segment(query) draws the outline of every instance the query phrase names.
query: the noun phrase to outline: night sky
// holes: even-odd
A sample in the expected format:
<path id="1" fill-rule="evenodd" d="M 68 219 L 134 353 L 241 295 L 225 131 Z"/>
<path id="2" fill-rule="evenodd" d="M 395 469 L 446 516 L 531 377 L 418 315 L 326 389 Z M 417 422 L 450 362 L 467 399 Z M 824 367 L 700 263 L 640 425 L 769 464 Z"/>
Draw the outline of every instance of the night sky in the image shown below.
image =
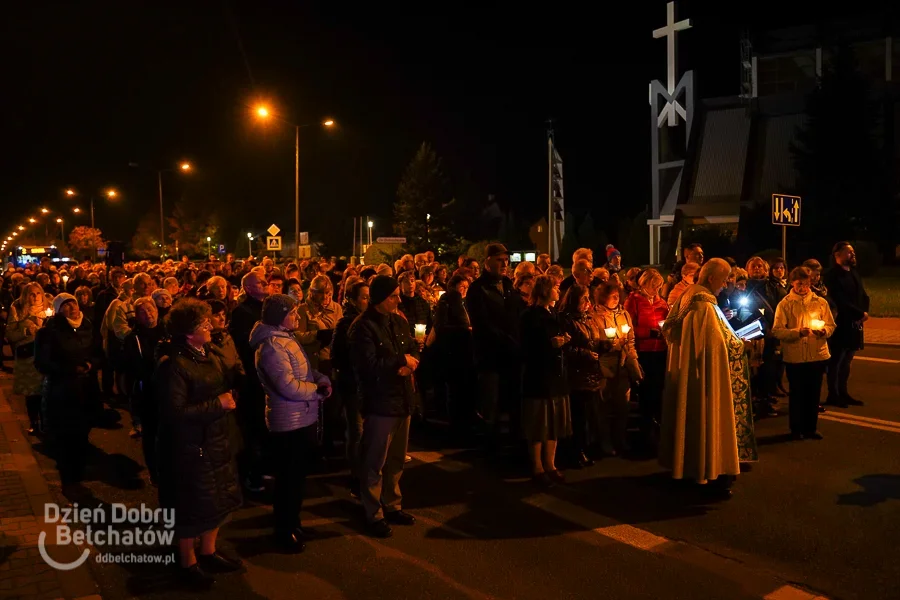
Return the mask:
<path id="1" fill-rule="evenodd" d="M 586 8 L 555 10 L 551 3 L 529 10 L 509 3 L 505 8 L 398 7 L 393 3 L 372 3 L 366 8 L 330 3 L 222 2 L 200 0 L 188 2 L 109 2 L 21 3 L 8 11 L 2 29 L 5 92 L 2 232 L 45 207 L 57 210 L 71 207 L 62 190 L 72 185 L 84 194 L 112 185 L 122 192 L 118 203 L 96 202 L 97 224 L 107 238 L 129 241 L 140 217 L 158 209 L 156 173 L 128 168 L 129 161 L 151 168 L 169 168 L 186 159 L 196 165 L 193 174 L 165 174 L 164 188 L 167 213 L 178 197 L 213 199 L 222 205 L 223 240 L 231 249 L 245 230 L 261 231 L 274 221 L 291 237 L 293 229 L 293 128 L 254 123 L 250 107 L 263 99 L 291 122 L 314 124 L 329 116 L 339 123 L 334 131 L 313 127 L 301 130 L 301 229 L 319 233 L 334 252 L 350 252 L 353 215 L 373 215 L 377 234 L 387 234 L 393 199 L 401 173 L 422 141 L 429 141 L 443 160 L 456 198 L 480 208 L 490 192 L 522 217 L 539 218 L 547 203 L 545 120 L 555 118 L 558 148 L 564 160 L 567 209 L 579 215 L 590 210 L 614 241 L 616 219 L 638 213 L 650 200 L 647 82 L 665 78 L 665 42 L 650 35 L 665 23 L 665 1 L 630 2 L 619 8 L 595 3 Z M 692 19 L 694 28 L 680 36 L 681 63 L 697 70 L 703 96 L 735 95 L 739 88 L 738 35 L 741 14 L 725 14 L 714 2 L 678 2 L 678 17 Z"/>

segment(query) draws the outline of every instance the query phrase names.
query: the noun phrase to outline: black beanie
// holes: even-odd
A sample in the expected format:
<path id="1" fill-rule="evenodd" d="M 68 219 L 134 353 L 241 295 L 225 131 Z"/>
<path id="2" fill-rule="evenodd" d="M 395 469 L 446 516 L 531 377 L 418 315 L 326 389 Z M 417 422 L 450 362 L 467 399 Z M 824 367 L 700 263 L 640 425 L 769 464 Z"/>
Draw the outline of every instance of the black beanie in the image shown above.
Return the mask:
<path id="1" fill-rule="evenodd" d="M 370 302 L 372 306 L 377 306 L 387 299 L 399 286 L 396 280 L 392 277 L 384 275 L 380 275 L 375 277 L 370 286 Z"/>
<path id="2" fill-rule="evenodd" d="M 264 301 L 262 310 L 261 321 L 265 324 L 274 327 L 281 325 L 285 318 L 296 305 L 298 303 L 291 296 L 283 294 L 276 294 L 267 297 Z"/>

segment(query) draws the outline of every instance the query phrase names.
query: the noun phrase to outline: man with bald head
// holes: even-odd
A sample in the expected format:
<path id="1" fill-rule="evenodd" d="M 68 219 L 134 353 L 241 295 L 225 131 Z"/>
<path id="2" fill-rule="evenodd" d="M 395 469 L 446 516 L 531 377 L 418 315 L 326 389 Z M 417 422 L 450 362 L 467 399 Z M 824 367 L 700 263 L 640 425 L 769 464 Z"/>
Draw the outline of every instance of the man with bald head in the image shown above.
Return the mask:
<path id="1" fill-rule="evenodd" d="M 714 494 L 729 496 L 732 481 L 740 472 L 740 462 L 755 461 L 757 457 L 749 398 L 749 366 L 744 353 L 744 345 L 729 325 L 717 304 L 716 296 L 725 286 L 732 267 L 723 259 L 710 259 L 701 269 L 696 283 L 687 287 L 673 305 L 663 328 L 669 344 L 669 351 L 662 417 L 659 459 L 661 465 L 671 470 L 673 478 L 692 480 Z"/>
<path id="2" fill-rule="evenodd" d="M 246 374 L 240 393 L 236 414 L 244 437 L 245 447 L 244 453 L 239 459 L 239 465 L 246 489 L 251 492 L 258 492 L 263 490 L 261 469 L 263 450 L 267 434 L 265 419 L 265 396 L 258 378 L 255 362 L 255 352 L 250 343 L 250 333 L 256 323 L 261 320 L 263 302 L 267 295 L 267 284 L 263 273 L 253 270 L 242 277 L 241 284 L 245 296 L 232 312 L 229 332 L 235 344 Z"/>

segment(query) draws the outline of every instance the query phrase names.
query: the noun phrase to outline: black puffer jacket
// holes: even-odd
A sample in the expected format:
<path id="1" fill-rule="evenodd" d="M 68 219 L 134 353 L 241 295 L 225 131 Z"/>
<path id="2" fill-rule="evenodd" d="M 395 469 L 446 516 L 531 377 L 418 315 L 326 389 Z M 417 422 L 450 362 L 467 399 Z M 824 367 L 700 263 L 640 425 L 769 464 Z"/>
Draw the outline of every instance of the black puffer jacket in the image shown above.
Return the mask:
<path id="1" fill-rule="evenodd" d="M 349 343 L 351 358 L 361 397 L 363 414 L 386 416 L 410 416 L 414 400 L 414 377 L 402 377 L 397 372 L 406 365 L 406 353 L 419 358 L 418 345 L 410 334 L 407 322 L 402 316 L 395 314 L 385 315 L 371 307 L 354 321 L 349 330 Z"/>
<path id="2" fill-rule="evenodd" d="M 431 308 L 426 300 L 417 295 L 411 296 L 402 295 L 399 309 L 406 318 L 411 335 L 415 336 L 415 324 L 426 324 L 426 333 L 430 332 L 432 325 L 432 315 Z"/>
<path id="3" fill-rule="evenodd" d="M 77 329 L 73 328 L 61 313 L 46 321 L 35 337 L 35 367 L 44 377 L 42 403 L 43 426 L 51 432 L 70 431 L 89 428 L 91 420 L 99 408 L 99 387 L 96 374 L 102 362 L 102 349 L 94 336 L 92 323 L 85 317 Z M 82 373 L 76 372 L 79 367 L 85 368 L 89 364 L 91 369 Z"/>
<path id="4" fill-rule="evenodd" d="M 163 507 L 176 509 L 176 537 L 191 537 L 218 526 L 227 515 L 241 506 L 242 498 L 232 457 L 226 415 L 217 396 L 230 390 L 224 373 L 225 368 L 218 354 L 208 350 L 205 356 L 184 343 L 175 342 L 171 347 L 169 356 L 160 362 L 155 375 L 157 396 L 161 414 L 158 442 L 161 478 L 160 487 L 160 502 Z"/>

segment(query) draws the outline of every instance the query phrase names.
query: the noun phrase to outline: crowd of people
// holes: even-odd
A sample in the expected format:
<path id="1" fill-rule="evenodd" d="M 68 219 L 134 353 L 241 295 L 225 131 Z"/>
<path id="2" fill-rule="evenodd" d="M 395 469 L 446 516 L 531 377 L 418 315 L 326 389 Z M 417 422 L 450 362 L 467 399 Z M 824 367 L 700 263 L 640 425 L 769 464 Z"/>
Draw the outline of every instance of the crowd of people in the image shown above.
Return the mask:
<path id="1" fill-rule="evenodd" d="M 431 251 L 371 267 L 325 258 L 277 264 L 271 259 L 235 261 L 133 263 L 115 267 L 87 262 L 63 266 L 46 261 L 23 268 L 6 267 L 0 291 L 4 332 L 14 356 L 14 392 L 25 397 L 31 433 L 53 443 L 63 489 L 78 485 L 84 476 L 89 434 L 106 404 L 128 403 L 132 436 L 141 440 L 147 472 L 163 507 L 176 509 L 181 573 L 192 584 L 209 585 L 215 573 L 240 569 L 240 562 L 216 548 L 217 529 L 244 500 L 273 481 L 274 543 L 284 552 L 301 552 L 308 537 L 299 519 L 307 476 L 325 457 L 343 453 L 350 471 L 349 492 L 359 499 L 371 535 L 389 538 L 393 525 L 414 525 L 416 517 L 403 509 L 401 482 L 411 423 L 422 415 L 446 418 L 456 436 L 477 440 L 489 451 L 511 446 L 529 459 L 533 484 L 543 489 L 565 482 L 564 469 L 589 467 L 599 458 L 641 451 L 655 454 L 676 479 L 689 479 L 725 496 L 741 465 L 757 460 L 753 419 L 775 415 L 787 374 L 790 430 L 795 439 L 822 439 L 816 427 L 823 376 L 828 375 L 827 405 L 859 405 L 846 388 L 854 352 L 860 348 L 869 304 L 850 243 L 836 244 L 830 270 L 812 259 L 789 271 L 783 259 L 750 258 L 743 269 L 730 260 L 705 259 L 700 245 L 690 244 L 668 278 L 654 268 L 623 270 L 620 251 L 608 245 L 604 265 L 595 267 L 592 249 L 577 249 L 569 276 L 545 254 L 511 268 L 509 251 L 499 242 L 487 245 L 482 262 L 462 255 L 453 267 L 437 262 Z M 628 435 L 635 416 L 638 436 Z"/>

